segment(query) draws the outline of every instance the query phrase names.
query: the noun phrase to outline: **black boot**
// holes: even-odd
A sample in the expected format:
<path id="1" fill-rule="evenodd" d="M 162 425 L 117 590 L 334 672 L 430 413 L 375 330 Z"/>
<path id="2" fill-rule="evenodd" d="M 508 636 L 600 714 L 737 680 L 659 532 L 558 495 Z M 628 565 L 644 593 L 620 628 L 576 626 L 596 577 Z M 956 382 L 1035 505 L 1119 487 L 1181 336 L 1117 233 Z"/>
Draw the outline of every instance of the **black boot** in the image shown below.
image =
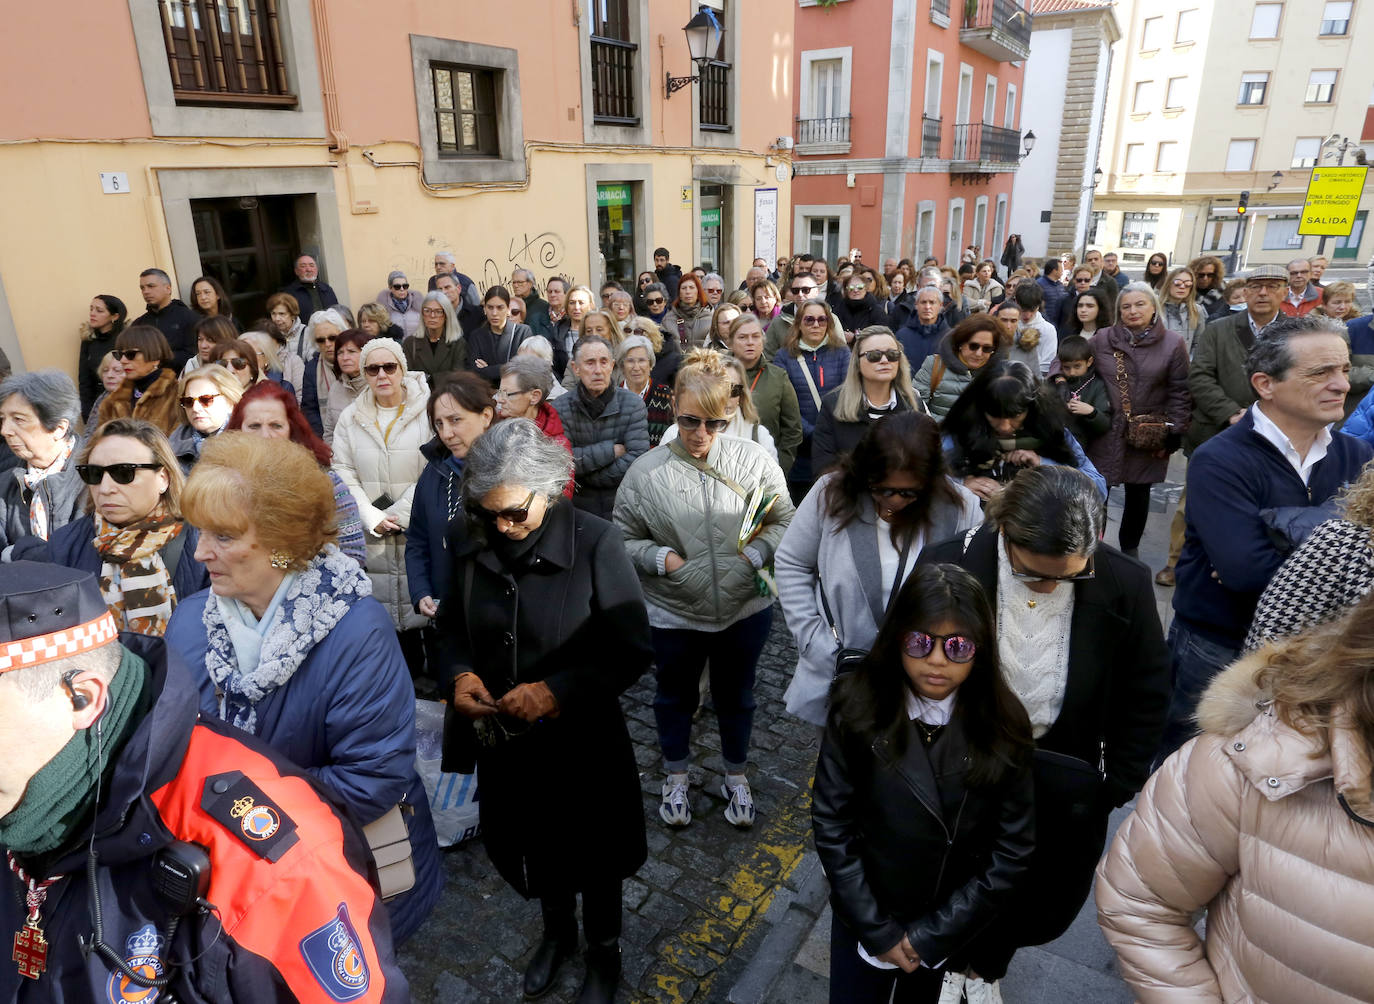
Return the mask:
<path id="1" fill-rule="evenodd" d="M 615 999 L 621 975 L 621 960 L 618 942 L 607 945 L 590 945 L 585 953 L 586 973 L 576 1004 L 611 1004 Z"/>
<path id="2" fill-rule="evenodd" d="M 562 964 L 575 952 L 578 944 L 575 914 L 575 901 L 571 904 L 546 899 L 541 902 L 544 924 L 544 933 L 531 958 L 524 975 L 524 995 L 526 999 L 536 999 L 548 993 L 552 988 Z"/>

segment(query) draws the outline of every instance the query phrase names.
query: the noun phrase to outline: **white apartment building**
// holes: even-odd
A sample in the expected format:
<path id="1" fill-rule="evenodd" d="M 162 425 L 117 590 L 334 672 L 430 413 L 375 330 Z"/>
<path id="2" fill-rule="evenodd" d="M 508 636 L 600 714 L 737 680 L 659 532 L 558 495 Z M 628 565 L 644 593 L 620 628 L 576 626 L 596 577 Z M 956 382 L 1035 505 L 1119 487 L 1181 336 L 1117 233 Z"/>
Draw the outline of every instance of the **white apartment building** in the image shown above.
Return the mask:
<path id="1" fill-rule="evenodd" d="M 1297 235 L 1299 215 L 1312 169 L 1317 165 L 1354 164 L 1362 142 L 1374 153 L 1374 0 L 1123 0 L 1115 10 L 1124 35 L 1115 45 L 1099 165 L 1103 173 L 1095 190 L 1087 244 L 1118 252 L 1127 270 L 1138 273 L 1151 253 L 1162 252 L 1174 263 L 1206 251 L 1225 257 L 1233 248 L 1246 267 L 1318 253 L 1319 237 Z M 1363 199 L 1353 235 L 1346 239 L 1328 238 L 1324 252 L 1337 263 L 1366 264 L 1374 250 L 1374 233 L 1364 226 L 1369 211 Z M 1248 214 L 1240 220 L 1235 209 L 1242 190 L 1250 193 Z M 1374 188 L 1366 187 L 1368 206 L 1374 209 Z"/>

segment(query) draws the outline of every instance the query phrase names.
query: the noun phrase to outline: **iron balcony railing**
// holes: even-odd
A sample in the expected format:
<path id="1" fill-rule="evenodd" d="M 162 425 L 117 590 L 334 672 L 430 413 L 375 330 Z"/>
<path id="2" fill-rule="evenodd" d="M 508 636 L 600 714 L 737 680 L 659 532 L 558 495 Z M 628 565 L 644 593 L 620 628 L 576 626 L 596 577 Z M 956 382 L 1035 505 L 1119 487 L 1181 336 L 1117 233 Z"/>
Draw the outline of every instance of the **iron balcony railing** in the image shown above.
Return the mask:
<path id="1" fill-rule="evenodd" d="M 797 119 L 798 132 L 797 141 L 798 145 L 849 143 L 851 116 L 825 118 Z"/>
<path id="2" fill-rule="evenodd" d="M 635 60 L 638 47 L 633 43 L 593 36 L 590 41 L 593 78 L 593 121 L 600 123 L 638 125 L 639 119 L 636 108 L 635 81 Z"/>
<path id="3" fill-rule="evenodd" d="M 942 121 L 939 117 L 923 116 L 921 130 L 921 157 L 926 158 L 939 158 L 940 154 L 942 130 Z"/>
<path id="4" fill-rule="evenodd" d="M 1014 0 L 963 0 L 963 18 L 961 29 L 989 29 L 1004 33 L 1020 43 L 1028 52 L 1031 34 L 1031 16 L 1029 10 Z"/>
<path id="5" fill-rule="evenodd" d="M 1016 130 L 998 127 L 982 123 L 959 123 L 954 125 L 951 159 L 955 161 L 977 161 L 1016 164 L 1020 158 L 1020 135 Z"/>

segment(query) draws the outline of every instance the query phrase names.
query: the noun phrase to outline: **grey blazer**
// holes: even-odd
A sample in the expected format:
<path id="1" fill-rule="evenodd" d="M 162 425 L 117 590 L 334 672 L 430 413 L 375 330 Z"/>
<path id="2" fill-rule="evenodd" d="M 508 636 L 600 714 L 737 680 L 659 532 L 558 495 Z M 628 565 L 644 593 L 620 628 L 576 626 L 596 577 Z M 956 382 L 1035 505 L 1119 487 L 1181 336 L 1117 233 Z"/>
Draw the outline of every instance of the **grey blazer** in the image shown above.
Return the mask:
<path id="1" fill-rule="evenodd" d="M 797 509 L 775 557 L 775 578 L 784 615 L 799 652 L 799 661 L 785 697 L 787 711 L 815 725 L 824 725 L 836 654 L 843 648 L 869 649 L 876 639 L 889 596 L 881 575 L 877 533 L 877 516 L 869 499 L 864 497 L 858 518 L 841 530 L 824 511 L 824 492 L 836 473 L 820 478 Z M 932 510 L 932 523 L 923 543 L 928 546 L 957 536 L 983 521 L 977 497 L 951 479 L 962 501 L 960 506 L 938 501 Z M 823 585 L 839 638 L 837 643 L 824 616 L 820 591 Z M 911 573 L 920 552 L 907 556 L 906 573 Z"/>

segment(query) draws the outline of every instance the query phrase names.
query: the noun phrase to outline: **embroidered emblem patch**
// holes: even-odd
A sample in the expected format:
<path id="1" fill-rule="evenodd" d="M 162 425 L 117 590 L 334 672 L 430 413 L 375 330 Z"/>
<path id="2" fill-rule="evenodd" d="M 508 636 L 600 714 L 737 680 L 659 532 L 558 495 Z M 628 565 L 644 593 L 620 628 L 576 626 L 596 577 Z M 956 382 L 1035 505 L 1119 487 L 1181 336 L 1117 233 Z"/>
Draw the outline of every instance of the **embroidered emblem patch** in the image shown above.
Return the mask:
<path id="1" fill-rule="evenodd" d="M 352 1001 L 366 994 L 370 983 L 370 974 L 346 905 L 340 902 L 335 918 L 307 935 L 300 941 L 300 950 L 313 976 L 332 1000 L 340 1002 Z"/>
<path id="2" fill-rule="evenodd" d="M 256 785 L 237 771 L 207 777 L 202 793 L 201 807 L 261 857 L 276 863 L 299 840 L 294 822 Z"/>
<path id="3" fill-rule="evenodd" d="M 165 971 L 160 955 L 163 945 L 163 940 L 153 925 L 148 924 L 138 930 L 126 940 L 126 962 L 133 971 L 146 978 L 161 978 Z M 159 988 L 141 986 L 122 973 L 116 972 L 110 976 L 107 985 L 108 1004 L 152 1004 L 159 999 L 161 992 Z"/>

